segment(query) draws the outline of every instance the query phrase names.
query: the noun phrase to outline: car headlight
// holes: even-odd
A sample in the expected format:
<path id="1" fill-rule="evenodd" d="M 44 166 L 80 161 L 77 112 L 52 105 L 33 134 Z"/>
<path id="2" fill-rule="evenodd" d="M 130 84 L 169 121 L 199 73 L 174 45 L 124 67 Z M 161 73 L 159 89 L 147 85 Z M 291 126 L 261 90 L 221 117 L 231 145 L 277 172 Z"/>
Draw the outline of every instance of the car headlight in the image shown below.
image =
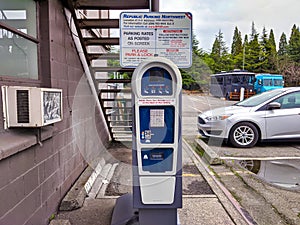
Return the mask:
<path id="1" fill-rule="evenodd" d="M 228 114 L 224 115 L 212 116 L 206 117 L 206 120 L 211 121 L 217 121 L 224 120 L 230 117 L 232 114 Z"/>

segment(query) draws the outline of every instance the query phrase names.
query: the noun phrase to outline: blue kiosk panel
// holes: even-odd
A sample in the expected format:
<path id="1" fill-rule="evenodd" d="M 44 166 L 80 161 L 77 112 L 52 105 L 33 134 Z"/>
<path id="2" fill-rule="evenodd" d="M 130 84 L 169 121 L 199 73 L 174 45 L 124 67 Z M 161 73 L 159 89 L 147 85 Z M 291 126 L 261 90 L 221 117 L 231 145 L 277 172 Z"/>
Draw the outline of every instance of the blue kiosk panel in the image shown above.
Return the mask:
<path id="1" fill-rule="evenodd" d="M 156 172 L 161 172 L 172 171 L 173 163 L 173 148 L 156 148 L 152 149 L 148 148 L 142 148 L 141 150 L 142 158 L 142 165 L 143 171 Z"/>
<path id="2" fill-rule="evenodd" d="M 173 93 L 172 80 L 171 76 L 168 71 L 162 68 L 158 67 L 155 67 L 148 69 L 144 74 L 142 78 L 141 87 L 141 94 L 144 96 L 171 96 Z"/>
<path id="3" fill-rule="evenodd" d="M 140 137 L 141 143 L 146 143 L 144 144 L 151 143 L 174 143 L 174 130 L 175 110 L 174 106 L 139 106 L 140 122 Z"/>

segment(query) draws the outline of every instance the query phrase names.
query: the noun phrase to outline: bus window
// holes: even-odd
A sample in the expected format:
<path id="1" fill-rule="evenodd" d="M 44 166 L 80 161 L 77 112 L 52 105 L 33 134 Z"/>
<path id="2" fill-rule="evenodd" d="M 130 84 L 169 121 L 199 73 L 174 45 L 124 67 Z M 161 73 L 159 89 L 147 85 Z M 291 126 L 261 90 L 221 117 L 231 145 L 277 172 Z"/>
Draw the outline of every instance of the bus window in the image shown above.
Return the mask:
<path id="1" fill-rule="evenodd" d="M 242 79 L 243 82 L 241 83 L 246 84 L 248 83 L 248 77 L 247 76 L 243 76 Z"/>
<path id="2" fill-rule="evenodd" d="M 282 86 L 283 84 L 282 80 L 280 79 L 274 79 L 274 86 Z"/>
<path id="3" fill-rule="evenodd" d="M 232 83 L 236 84 L 239 83 L 239 77 L 237 76 L 233 76 Z"/>
<path id="4" fill-rule="evenodd" d="M 217 83 L 221 85 L 223 85 L 223 77 L 218 77 L 217 79 Z"/>
<path id="5" fill-rule="evenodd" d="M 272 79 L 264 79 L 263 82 L 263 86 L 273 86 L 272 81 Z"/>
<path id="6" fill-rule="evenodd" d="M 255 77 L 253 76 L 247 76 L 247 78 L 248 82 L 246 83 L 250 84 L 254 84 L 255 80 Z"/>
<path id="7" fill-rule="evenodd" d="M 217 81 L 215 77 L 211 77 L 211 84 L 217 84 Z"/>
<path id="8" fill-rule="evenodd" d="M 226 84 L 231 84 L 231 77 L 226 77 Z"/>

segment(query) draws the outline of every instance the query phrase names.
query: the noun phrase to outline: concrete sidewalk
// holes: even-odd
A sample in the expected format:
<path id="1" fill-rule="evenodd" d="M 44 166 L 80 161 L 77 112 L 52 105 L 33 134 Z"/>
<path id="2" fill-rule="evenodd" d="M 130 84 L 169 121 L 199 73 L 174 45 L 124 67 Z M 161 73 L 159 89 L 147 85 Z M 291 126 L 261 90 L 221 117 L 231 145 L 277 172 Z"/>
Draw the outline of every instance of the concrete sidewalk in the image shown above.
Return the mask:
<path id="1" fill-rule="evenodd" d="M 183 208 L 178 210 L 180 225 L 194 225 L 203 224 L 207 225 L 226 224 L 230 225 L 237 224 L 243 225 L 247 223 L 243 217 L 239 212 L 239 207 L 236 201 L 232 198 L 228 198 L 217 184 L 208 171 L 201 159 L 197 156 L 189 145 L 184 140 L 183 145 Z M 100 193 L 90 195 L 85 198 L 84 202 L 81 208 L 70 211 L 60 211 L 56 218 L 56 222 L 60 220 L 65 222 L 68 221 L 72 225 L 111 225 L 111 218 L 116 201 L 119 196 L 131 192 L 131 182 L 130 165 L 131 149 L 121 145 L 122 146 L 115 146 L 109 150 L 116 160 L 120 154 L 122 158 L 115 169 L 113 178 L 105 188 L 105 192 L 98 187 L 92 187 Z M 104 178 L 99 176 L 93 185 L 103 184 Z"/>

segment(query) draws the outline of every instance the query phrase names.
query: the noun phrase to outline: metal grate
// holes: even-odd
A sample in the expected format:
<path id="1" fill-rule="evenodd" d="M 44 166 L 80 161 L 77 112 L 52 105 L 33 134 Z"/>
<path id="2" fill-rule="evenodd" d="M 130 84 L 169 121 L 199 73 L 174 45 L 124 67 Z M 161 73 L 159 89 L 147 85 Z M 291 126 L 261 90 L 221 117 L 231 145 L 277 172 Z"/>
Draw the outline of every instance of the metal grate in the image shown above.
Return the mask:
<path id="1" fill-rule="evenodd" d="M 18 123 L 29 123 L 29 91 L 27 90 L 17 90 L 17 119 Z"/>

